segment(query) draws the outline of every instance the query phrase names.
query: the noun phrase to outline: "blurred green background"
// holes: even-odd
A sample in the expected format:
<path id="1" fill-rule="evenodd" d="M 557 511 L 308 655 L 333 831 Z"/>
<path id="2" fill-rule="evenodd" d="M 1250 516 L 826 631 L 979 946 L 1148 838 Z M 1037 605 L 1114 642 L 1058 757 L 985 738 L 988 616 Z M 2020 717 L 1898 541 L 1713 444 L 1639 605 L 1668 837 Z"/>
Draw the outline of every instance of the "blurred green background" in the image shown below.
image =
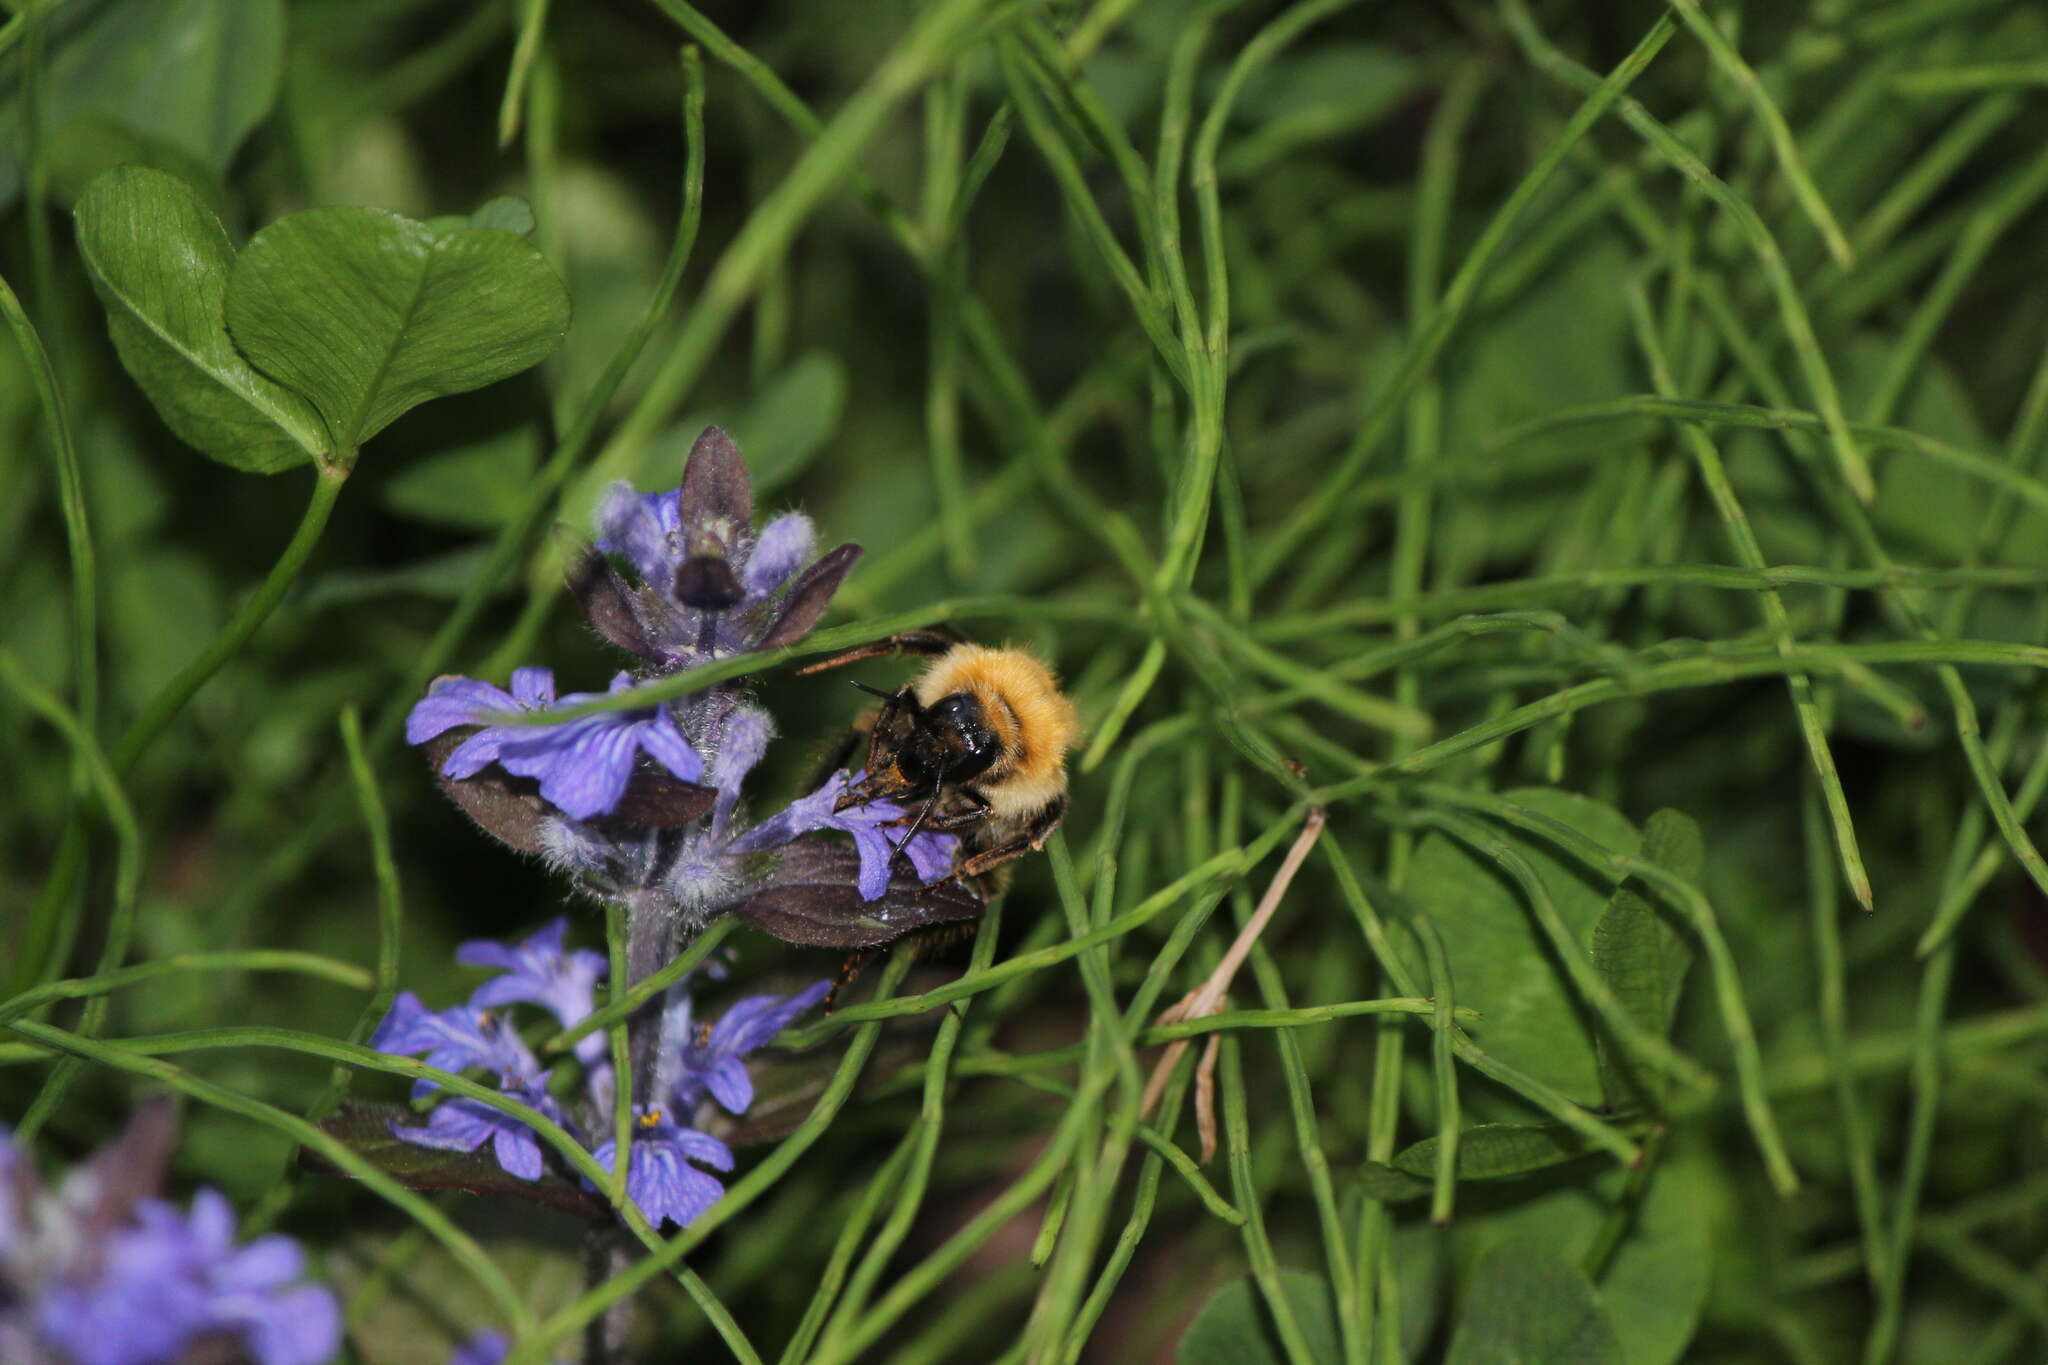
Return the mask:
<path id="1" fill-rule="evenodd" d="M 569 688 L 599 689 L 616 666 L 556 585 L 605 478 L 669 488 L 703 425 L 726 425 L 751 461 L 765 508 L 797 507 L 868 550 L 832 621 L 1001 594 L 959 627 L 1056 659 L 1089 725 L 1065 841 L 1099 916 L 1129 909 L 1214 853 L 1272 831 L 1305 795 L 1348 780 L 1327 833 L 1385 917 L 1438 924 L 1479 1044 L 1653 1147 L 1646 1175 L 1572 1148 L 1460 1188 L 1450 1231 L 1384 1165 L 1443 1118 L 1428 1016 L 1240 1032 L 1250 1151 L 1206 1176 L 1264 1226 L 1239 1230 L 1138 1154 L 1068 1201 L 1088 1215 L 1041 1246 L 1039 1205 L 894 1307 L 865 1360 L 1042 1360 L 1495 1359 L 1482 1317 L 1562 1258 L 1597 1322 L 1545 1359 L 2038 1361 L 2047 1335 L 2048 906 L 1985 813 L 1987 767 L 2029 818 L 2045 774 L 2038 656 L 2048 560 L 2048 487 L 2035 479 L 2048 420 L 2048 11 L 2016 0 L 1681 4 L 993 4 L 910 61 L 938 6 L 599 0 L 53 0 L 11 7 L 0 41 L 0 263 L 50 354 L 74 435 L 98 565 L 99 737 L 109 745 L 260 582 L 294 530 L 311 477 L 237 473 L 179 444 L 121 368 L 73 241 L 68 207 L 95 173 L 139 161 L 198 185 L 237 240 L 295 209 L 360 203 L 426 219 L 521 195 L 576 310 L 562 349 L 515 380 L 420 407 L 368 444 L 311 562 L 278 609 L 126 776 L 148 849 L 130 960 L 268 946 L 374 960 L 377 890 L 336 722 L 363 713 L 405 897 L 400 983 L 440 1006 L 468 990 L 457 941 L 522 935 L 566 908 L 557 882 L 474 833 L 389 731 L 448 612 L 501 546 L 513 555 L 444 665 L 471 674 L 546 661 Z M 1721 1082 L 1629 1109 L 1600 1093 L 1606 1035 L 1528 922 L 1525 895 L 1470 823 L 1531 859 L 1584 947 L 1618 882 L 1455 792 L 1516 798 L 1624 854 L 1663 807 L 1698 822 L 1704 887 L 1732 955 L 1718 979 L 1694 961 L 1671 1036 Z M 767 1359 L 780 1354 L 860 1196 L 915 1115 L 930 1020 L 887 1030 L 862 1092 L 787 1178 L 690 1258 Z M 1068 1102 L 1006 1074 L 1003 1059 L 1105 1035 L 1072 960 L 976 1001 L 922 1205 L 912 1203 L 867 1309 L 1038 1157 Z M 95 971 L 111 904 L 113 841 L 97 822 L 77 897 L 36 912 L 75 795 L 71 748 L 14 695 L 0 699 L 0 952 L 12 989 Z M 354 1298 L 351 1347 L 363 1361 L 438 1360 L 474 1317 L 456 1270 L 391 1208 L 343 1182 L 304 1178 L 273 1209 Z M 0 360 L 0 644 L 39 686 L 75 702 L 72 572 L 47 422 L 26 364 Z M 1297 1006 L 1396 995 L 1320 854 L 1291 891 L 1234 1003 Z M 347 1036 L 362 993 L 282 975 L 191 973 L 118 993 L 102 1026 L 110 1039 L 258 1024 Z M 523 522 L 543 467 L 656 290 L 684 204 L 683 44 L 704 49 L 702 227 L 679 293 L 568 475 Z M 1867 916 L 1847 892 L 1758 581 L 1718 582 L 1706 566 L 1742 566 L 1716 484 L 1737 502 L 1782 596 L 1875 895 Z M 262 1206 L 292 1161 L 288 1138 L 242 1117 L 189 1104 L 176 1174 Z M 544 1312 L 581 1292 L 577 1230 L 558 1214 L 452 1201 Z M 773 673 L 758 683 L 784 734 L 757 779 L 761 802 L 796 792 L 817 751 L 861 711 L 851 688 Z M 177 1058 L 196 1074 L 299 1113 L 328 1086 L 329 1064 L 285 1051 L 219 1049 Z M 1798 1193 L 1775 1192 L 1742 1109 L 1723 986 L 1740 989 Z M 137 1086 L 88 1067 L 41 1138 L 60 1163 L 113 1130 Z M 1048 859 L 1033 859 L 1006 900 L 1002 955 L 1067 936 Z M 648 1290 L 647 1359 L 727 1351 L 673 1283 Z M 1622 105 L 1575 136 L 1585 92 L 1663 22 L 1674 30 Z M 1269 858 L 1199 933 L 1157 1003 L 1194 986 L 1269 875 Z M 742 934 L 734 971 L 747 984 L 829 976 L 838 962 Z M 37 1047 L 0 1039 L 0 1120 L 26 1113 L 52 1071 Z M 1526 1097 L 1461 1066 L 1464 1122 L 1542 1124 Z M 1127 1005 L 1178 909 L 1093 960 Z M 1866 514 L 1828 436 L 1753 410 L 1843 417 L 1876 482 Z M 834 160 L 785 115 L 797 100 L 838 131 L 865 98 L 883 115 Z M 1630 694 L 1564 721 L 1512 709 L 1599 678 Z M 1499 732 L 1407 779 L 1360 773 L 1497 720 Z M 1094 1312 L 1075 1317 L 1121 1232 L 1136 1248 Z M 1158 598 L 1142 581 L 1184 541 L 1201 554 Z M 964 947 L 912 965 L 911 990 L 959 973 Z M 1932 955 L 1915 949 L 1945 903 L 1968 916 Z M 1107 1063 L 1093 1054 L 1029 1072 L 1066 1086 Z M 799 1091 L 837 1040 L 770 1073 Z M 1661 691 L 1646 672 L 1691 660 L 1698 685 Z M 1678 423 L 1655 395 L 1733 407 Z M 1113 1091 L 1079 1149 L 1116 1142 Z M 363 1075 L 352 1093 L 396 1098 L 397 1081 Z M 1103 826 L 1115 773 L 1129 813 Z"/>

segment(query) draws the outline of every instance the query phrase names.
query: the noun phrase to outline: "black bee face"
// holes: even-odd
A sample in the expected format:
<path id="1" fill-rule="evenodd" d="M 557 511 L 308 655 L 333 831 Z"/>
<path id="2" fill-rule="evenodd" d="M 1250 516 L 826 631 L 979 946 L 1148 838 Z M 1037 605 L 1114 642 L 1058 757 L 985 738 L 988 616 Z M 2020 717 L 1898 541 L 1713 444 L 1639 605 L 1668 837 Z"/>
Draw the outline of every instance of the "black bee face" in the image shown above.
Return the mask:
<path id="1" fill-rule="evenodd" d="M 964 782 L 984 773 L 1001 756 L 999 738 L 988 724 L 980 702 L 970 693 L 960 692 L 939 699 L 918 715 L 914 726 L 895 759 L 903 779 L 926 791 L 943 781 Z"/>
<path id="2" fill-rule="evenodd" d="M 839 798 L 840 809 L 874 800 L 915 800 L 931 796 L 943 785 L 968 781 L 986 772 L 1001 756 L 1000 739 L 987 722 L 980 702 L 969 692 L 953 693 L 919 709 L 907 690 L 895 700 L 903 709 L 886 731 L 878 732 L 869 775 Z"/>

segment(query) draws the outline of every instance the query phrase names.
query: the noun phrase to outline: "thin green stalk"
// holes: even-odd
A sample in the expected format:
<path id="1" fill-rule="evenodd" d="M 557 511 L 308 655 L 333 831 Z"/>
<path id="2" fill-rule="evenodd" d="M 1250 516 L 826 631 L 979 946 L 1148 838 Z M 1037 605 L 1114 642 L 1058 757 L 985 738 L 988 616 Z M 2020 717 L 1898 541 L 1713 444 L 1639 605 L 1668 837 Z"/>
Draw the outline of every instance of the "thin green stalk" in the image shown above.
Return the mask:
<path id="1" fill-rule="evenodd" d="M 87 977 L 63 979 L 43 984 L 0 1004 L 0 1023 L 39 1010 L 42 1006 L 64 1000 L 85 999 L 123 989 L 129 986 L 185 972 L 281 972 L 302 975 L 356 990 L 373 990 L 376 978 L 362 966 L 325 955 L 294 950 L 248 949 L 242 950 L 174 954 L 131 966 Z"/>
<path id="2" fill-rule="evenodd" d="M 1253 1171 L 1248 1104 L 1236 1037 L 1227 1034 L 1222 1043 L 1218 1082 L 1223 1097 L 1225 1149 L 1236 1203 L 1247 1217 L 1241 1233 L 1254 1280 L 1260 1288 L 1284 1353 L 1292 1365 L 1317 1365 L 1279 1281 L 1279 1267 L 1266 1232 L 1258 1189 Z"/>
<path id="3" fill-rule="evenodd" d="M 120 784 L 118 774 L 82 719 L 28 677 L 12 654 L 0 649 L 0 684 L 63 733 L 73 752 L 74 761 L 114 829 L 117 843 L 113 904 L 96 973 L 99 977 L 117 971 L 126 955 L 134 924 L 143 860 L 143 839 L 132 807 Z M 15 1141 L 27 1147 L 61 1103 L 84 1063 L 69 1057 L 50 1076 L 15 1129 Z M 106 1017 L 107 999 L 103 992 L 90 995 L 76 1032 L 88 1040 L 96 1036 Z"/>
<path id="4" fill-rule="evenodd" d="M 352 705 L 343 709 L 339 726 L 354 792 L 369 839 L 372 869 L 377 885 L 377 948 L 375 973 L 365 981 L 371 992 L 348 1035 L 350 1044 L 363 1044 L 388 1013 L 397 993 L 403 911 L 402 891 L 392 849 L 388 817 L 363 740 L 359 710 Z M 288 1155 L 286 1165 L 244 1224 L 252 1232 L 269 1227 L 287 1208 L 296 1187 L 296 1165 Z M 339 1063 L 333 1069 L 327 1086 L 306 1110 L 305 1119 L 316 1123 L 338 1110 L 345 1100 L 354 1072 Z"/>
<path id="5" fill-rule="evenodd" d="M 926 1060 L 924 1086 L 918 1117 L 903 1142 L 910 1158 L 886 1221 L 868 1246 L 825 1333 L 820 1351 L 830 1351 L 841 1333 L 849 1329 L 912 1227 L 923 1206 L 944 1125 L 946 1087 L 951 1078 L 950 1065 L 965 1019 L 965 1006 L 948 1010 L 941 1021 Z M 998 904 L 987 911 L 979 922 L 968 971 L 987 969 L 993 959 L 1000 932 L 1001 908 Z"/>
<path id="6" fill-rule="evenodd" d="M 846 175 L 895 108 L 934 75 L 987 6 L 987 0 L 937 0 L 878 64 L 869 78 L 803 152 L 784 180 L 764 197 L 708 275 L 686 321 L 641 394 L 592 462 L 592 480 L 614 477 L 626 469 L 687 396 L 731 324 L 771 264 L 781 258 L 799 230 Z M 688 7 L 677 0 L 657 0 L 658 6 L 685 27 Z"/>
<path id="7" fill-rule="evenodd" d="M 692 939 L 687 948 L 657 972 L 632 985 L 572 1027 L 560 1031 L 542 1043 L 542 1052 L 559 1053 L 569 1050 L 580 1039 L 596 1031 L 622 1024 L 642 1006 L 694 971 L 740 924 L 732 916 L 714 920 Z M 624 981 L 626 975 L 622 972 L 613 980 Z"/>
<path id="8" fill-rule="evenodd" d="M 1772 151 L 1797 203 L 1820 234 L 1831 256 L 1844 270 L 1854 267 L 1854 254 L 1841 229 L 1809 175 L 1789 126 L 1757 75 L 1728 38 L 1702 10 L 1696 0 L 1670 0 L 1725 78 L 1731 81 L 1751 105 L 1770 140 Z"/>
<path id="9" fill-rule="evenodd" d="M 509 147 L 518 136 L 527 83 L 543 40 L 550 0 L 519 0 L 518 32 L 508 70 L 505 90 L 500 103 L 497 134 L 499 148 Z"/>
<path id="10" fill-rule="evenodd" d="M 1824 1051 L 1833 1074 L 1835 1103 L 1844 1142 L 1866 1271 L 1873 1289 L 1879 1283 L 1885 1259 L 1882 1208 L 1875 1163 L 1875 1145 L 1867 1113 L 1848 1065 L 1849 1038 L 1846 975 L 1838 919 L 1838 899 L 1819 796 L 1810 787 L 1800 805 L 1806 845 L 1810 908 L 1817 979 L 1817 1008 Z"/>
<path id="11" fill-rule="evenodd" d="M 1838 390 L 1778 243 L 1752 207 L 1710 170 L 1674 133 L 1631 97 L 1616 100 L 1615 113 L 1691 184 L 1699 186 L 1729 218 L 1763 271 L 1777 304 L 1779 319 L 1820 414 L 1842 479 L 1860 501 L 1867 504 L 1875 498 L 1875 482 L 1842 408 Z M 1583 92 L 1607 88 L 1594 73 L 1574 62 L 1543 37 L 1521 0 L 1501 0 L 1501 10 L 1511 32 L 1538 69 Z"/>
<path id="12" fill-rule="evenodd" d="M 1811 679 L 1799 673 L 1785 677 L 1800 732 L 1828 812 L 1830 828 L 1848 887 L 1864 910 L 1873 909 L 1873 895 L 1840 776 L 1813 694 Z M 1679 431 L 1719 517 L 1736 559 L 1747 569 L 1762 569 L 1767 561 L 1715 447 L 1698 426 L 1686 424 Z M 1639 288 L 1630 288 L 1629 299 L 1638 342 L 1644 351 L 1653 382 L 1661 397 L 1676 397 L 1675 381 Z M 1766 589 L 1756 597 L 1765 623 L 1775 634 L 1780 652 L 1793 648 L 1795 640 L 1790 618 L 1777 592 Z"/>
<path id="13" fill-rule="evenodd" d="M 1575 112 L 1571 119 L 1486 225 L 1419 335 L 1407 346 L 1399 371 L 1367 408 L 1354 437 L 1316 491 L 1287 521 L 1267 535 L 1254 565 L 1253 582 L 1262 585 L 1337 510 L 1403 408 L 1411 391 L 1434 365 L 1475 298 L 1479 288 L 1505 241 L 1576 145 L 1652 61 L 1676 30 L 1674 19 L 1662 14 L 1643 38 Z"/>
<path id="14" fill-rule="evenodd" d="M 1453 1215 L 1461 1128 L 1461 1111 L 1452 1045 L 1455 1015 L 1454 987 L 1448 952 L 1436 925 L 1424 916 L 1416 916 L 1410 924 L 1425 953 L 1435 1005 L 1433 1020 L 1432 1055 L 1438 1124 L 1438 1146 L 1430 1220 L 1438 1226 L 1448 1226 Z"/>
<path id="15" fill-rule="evenodd" d="M 892 1197 L 918 1148 L 919 1132 L 914 1126 L 895 1146 L 867 1184 L 855 1205 L 838 1221 L 839 1233 L 805 1310 L 780 1357 L 782 1365 L 799 1365 L 809 1354 L 843 1286 L 855 1254 L 867 1243 L 869 1230 L 884 1200 Z"/>
<path id="16" fill-rule="evenodd" d="M 1863 1350 L 1864 1365 L 1883 1365 L 1894 1356 L 1904 1312 L 1908 1263 L 1915 1240 L 1919 1200 L 1924 1187 L 1942 1096 L 1942 1034 L 1957 950 L 1952 938 L 1934 951 L 1923 966 L 1917 1004 L 1911 1074 L 1913 1102 L 1905 1152 L 1897 1182 L 1887 1261 L 1876 1289 L 1877 1302 Z"/>

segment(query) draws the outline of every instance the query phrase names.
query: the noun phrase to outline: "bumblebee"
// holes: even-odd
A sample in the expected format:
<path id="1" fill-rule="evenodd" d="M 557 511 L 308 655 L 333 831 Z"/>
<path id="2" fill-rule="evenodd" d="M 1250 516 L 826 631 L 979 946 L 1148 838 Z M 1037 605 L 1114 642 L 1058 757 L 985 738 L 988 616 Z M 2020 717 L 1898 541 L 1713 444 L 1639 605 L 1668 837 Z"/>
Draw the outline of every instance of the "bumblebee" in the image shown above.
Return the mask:
<path id="1" fill-rule="evenodd" d="M 1025 649 L 964 643 L 934 633 L 916 632 L 880 641 L 801 670 L 806 674 L 888 654 L 909 652 L 933 656 L 918 677 L 894 692 L 855 683 L 884 701 L 872 722 L 866 775 L 838 800 L 838 810 L 883 799 L 915 807 L 902 839 L 924 828 L 952 832 L 963 840 L 956 878 L 977 879 L 1014 858 L 1041 849 L 1067 812 L 1065 756 L 1079 739 L 1077 712 L 1046 664 Z"/>

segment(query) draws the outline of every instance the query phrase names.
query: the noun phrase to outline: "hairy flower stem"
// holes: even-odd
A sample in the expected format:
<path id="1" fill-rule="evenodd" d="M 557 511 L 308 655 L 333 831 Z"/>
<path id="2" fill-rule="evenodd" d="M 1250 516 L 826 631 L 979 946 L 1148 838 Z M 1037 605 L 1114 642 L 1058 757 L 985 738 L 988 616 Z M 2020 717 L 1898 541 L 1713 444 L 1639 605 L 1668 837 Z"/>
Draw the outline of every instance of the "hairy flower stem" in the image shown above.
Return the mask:
<path id="1" fill-rule="evenodd" d="M 627 919 L 627 982 L 628 990 L 651 976 L 675 956 L 675 921 L 652 906 L 636 905 L 629 908 Z M 656 1066 L 660 1053 L 663 996 L 653 997 L 628 1019 L 628 1032 L 632 1095 L 651 1101 L 655 1092 Z"/>

